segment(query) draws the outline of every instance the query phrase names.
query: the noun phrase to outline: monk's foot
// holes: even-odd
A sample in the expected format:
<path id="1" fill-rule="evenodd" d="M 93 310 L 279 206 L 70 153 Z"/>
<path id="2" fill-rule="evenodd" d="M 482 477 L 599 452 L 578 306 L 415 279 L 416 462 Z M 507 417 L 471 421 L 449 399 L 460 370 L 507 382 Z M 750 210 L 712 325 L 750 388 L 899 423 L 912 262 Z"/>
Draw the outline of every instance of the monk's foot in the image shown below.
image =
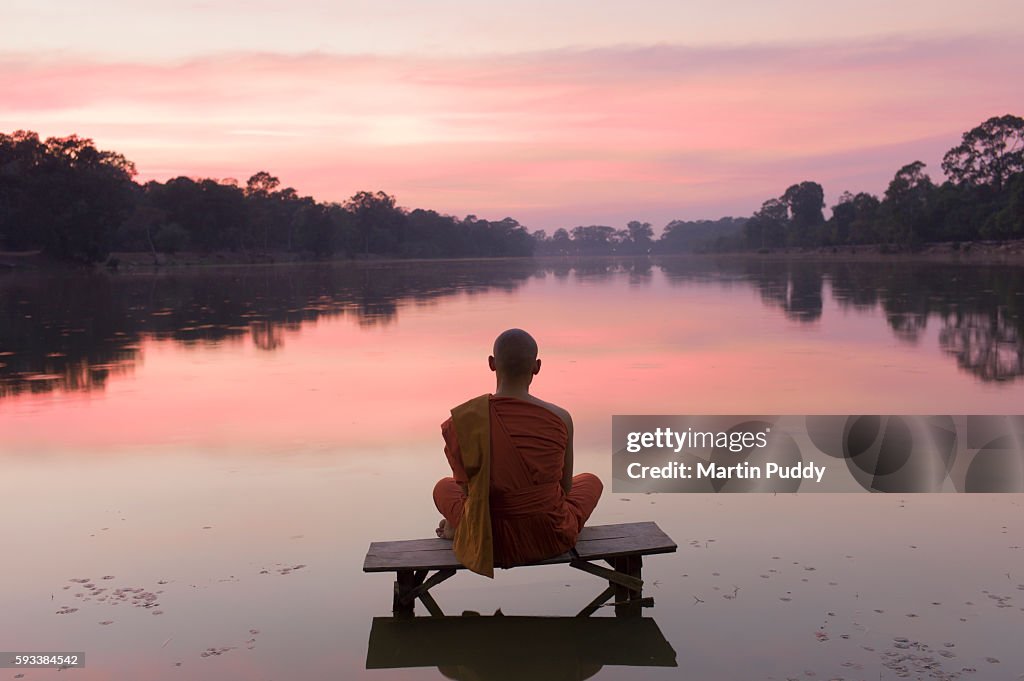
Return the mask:
<path id="1" fill-rule="evenodd" d="M 443 517 L 435 531 L 435 532 L 438 537 L 446 539 L 453 539 L 455 532 L 453 527 Z"/>

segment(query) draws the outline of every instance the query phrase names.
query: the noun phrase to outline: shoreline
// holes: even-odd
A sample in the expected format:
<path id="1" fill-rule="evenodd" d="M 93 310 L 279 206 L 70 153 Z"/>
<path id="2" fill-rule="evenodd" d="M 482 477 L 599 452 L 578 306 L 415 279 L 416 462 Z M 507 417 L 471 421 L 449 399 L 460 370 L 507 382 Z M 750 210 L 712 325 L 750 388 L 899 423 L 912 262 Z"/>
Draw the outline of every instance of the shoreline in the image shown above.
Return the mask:
<path id="1" fill-rule="evenodd" d="M 837 247 L 824 247 L 773 249 L 766 252 L 736 252 L 706 253 L 703 255 L 712 255 L 734 257 L 758 257 L 766 259 L 786 259 L 867 262 L 929 262 L 971 265 L 1024 265 L 1024 239 L 1002 241 L 939 242 L 926 244 L 917 250 L 887 250 L 886 245 L 871 244 Z"/>
<path id="2" fill-rule="evenodd" d="M 776 260 L 815 260 L 839 262 L 921 262 L 984 266 L 1001 265 L 1011 266 L 1024 265 L 1024 239 L 1007 241 L 947 242 L 928 244 L 917 250 L 887 250 L 887 246 L 876 244 L 835 247 L 791 248 L 755 251 L 697 252 L 641 255 L 579 254 L 450 258 L 402 258 L 390 256 L 335 257 L 323 259 L 304 259 L 293 253 L 239 253 L 233 252 L 160 254 L 155 261 L 151 252 L 114 252 L 106 264 L 84 265 L 57 260 L 38 251 L 24 252 L 0 252 L 0 272 L 99 270 L 130 272 L 173 270 L 188 268 L 243 267 L 254 266 L 317 264 L 383 265 L 394 264 L 473 262 L 563 261 L 581 259 L 654 260 L 664 258 L 734 258 Z"/>

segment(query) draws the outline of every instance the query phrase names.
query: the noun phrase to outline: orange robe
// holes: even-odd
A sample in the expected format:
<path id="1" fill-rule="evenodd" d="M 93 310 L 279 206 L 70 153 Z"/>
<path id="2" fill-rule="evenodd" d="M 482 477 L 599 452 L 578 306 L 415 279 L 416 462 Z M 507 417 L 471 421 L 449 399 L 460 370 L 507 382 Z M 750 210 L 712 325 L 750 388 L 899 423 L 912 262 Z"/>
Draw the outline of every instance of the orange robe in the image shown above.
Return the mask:
<path id="1" fill-rule="evenodd" d="M 586 473 L 574 476 L 571 490 L 567 495 L 561 486 L 568 432 L 562 419 L 542 406 L 516 398 L 489 396 L 490 420 L 489 507 L 494 565 L 505 568 L 534 562 L 561 554 L 573 547 L 580 531 L 598 502 L 603 486 L 596 476 Z M 467 499 L 464 486 L 469 482 L 452 418 L 441 425 L 447 457 L 454 476 L 438 482 L 434 490 L 435 504 L 444 517 L 457 531 Z"/>

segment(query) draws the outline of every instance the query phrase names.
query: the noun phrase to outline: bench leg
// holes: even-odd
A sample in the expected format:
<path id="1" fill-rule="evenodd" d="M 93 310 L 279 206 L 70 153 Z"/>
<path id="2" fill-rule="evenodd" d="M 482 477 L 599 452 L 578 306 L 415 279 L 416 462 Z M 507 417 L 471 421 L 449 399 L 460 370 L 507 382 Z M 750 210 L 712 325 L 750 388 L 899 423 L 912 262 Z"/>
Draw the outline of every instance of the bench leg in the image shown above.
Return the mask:
<path id="1" fill-rule="evenodd" d="M 394 584 L 393 609 L 393 615 L 396 617 L 414 617 L 415 599 L 411 600 L 407 598 L 407 594 L 413 590 L 417 585 L 416 575 L 410 570 L 401 570 L 397 572 L 397 578 Z M 422 576 L 419 581 L 422 582 Z"/>
<path id="2" fill-rule="evenodd" d="M 615 609 L 616 617 L 640 617 L 644 603 L 642 588 L 634 590 L 622 585 L 609 582 L 610 586 L 614 591 Z M 642 556 L 638 555 L 616 557 L 611 561 L 614 569 L 619 572 L 638 579 L 642 579 Z"/>
<path id="3" fill-rule="evenodd" d="M 455 569 L 440 569 L 428 578 L 429 570 L 401 570 L 397 572 L 397 579 L 394 584 L 393 613 L 395 617 L 410 617 L 415 615 L 415 601 L 419 598 L 432 616 L 443 617 L 444 613 L 430 594 L 429 589 L 446 580 L 455 574 Z"/>

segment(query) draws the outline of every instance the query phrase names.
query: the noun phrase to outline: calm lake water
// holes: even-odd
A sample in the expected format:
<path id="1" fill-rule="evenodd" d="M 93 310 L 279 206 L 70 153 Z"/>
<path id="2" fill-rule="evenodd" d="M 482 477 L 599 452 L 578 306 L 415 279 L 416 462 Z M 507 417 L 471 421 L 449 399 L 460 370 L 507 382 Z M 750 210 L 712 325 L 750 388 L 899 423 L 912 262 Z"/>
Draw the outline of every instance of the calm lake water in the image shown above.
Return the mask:
<path id="1" fill-rule="evenodd" d="M 184 270 L 158 274 L 78 275 L 0 274 L 0 556 L 0 649 L 87 652 L 85 670 L 2 670 L 0 678 L 36 679 L 474 679 L 854 679 L 927 678 L 1020 679 L 1024 673 L 1024 524 L 1021 495 L 625 495 L 610 492 L 611 414 L 1021 413 L 1024 406 L 1024 269 L 895 262 L 857 263 L 707 258 L 653 261 L 523 261 L 316 265 Z M 438 519 L 429 491 L 447 470 L 438 427 L 452 405 L 494 388 L 485 361 L 494 335 L 512 325 L 532 331 L 545 361 L 534 392 L 572 410 L 576 426 L 576 469 L 596 472 L 608 485 L 591 524 L 654 520 L 679 543 L 679 553 L 648 558 L 644 573 L 657 604 L 643 625 L 619 631 L 605 608 L 591 624 L 568 619 L 604 587 L 598 579 L 563 566 L 501 571 L 493 582 L 463 572 L 432 591 L 446 612 L 561 617 L 541 623 L 488 617 L 472 627 L 473 646 L 429 627 L 403 634 L 422 650 L 398 650 L 384 635 L 367 651 L 373 619 L 390 616 L 392 575 L 360 572 L 369 541 L 429 536 Z"/>

